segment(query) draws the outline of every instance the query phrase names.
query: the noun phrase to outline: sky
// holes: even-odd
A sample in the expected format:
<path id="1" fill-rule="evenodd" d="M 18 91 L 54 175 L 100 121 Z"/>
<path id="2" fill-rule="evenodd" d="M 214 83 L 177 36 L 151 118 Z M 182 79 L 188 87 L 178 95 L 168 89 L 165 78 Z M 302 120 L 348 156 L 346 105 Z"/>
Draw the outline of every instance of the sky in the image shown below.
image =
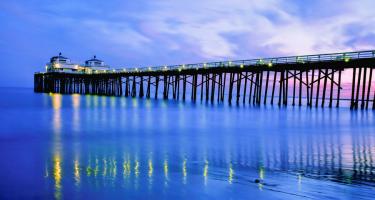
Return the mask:
<path id="1" fill-rule="evenodd" d="M 0 87 L 33 87 L 33 74 L 38 71 L 42 71 L 49 58 L 61 52 L 74 62 L 81 63 L 95 55 L 114 68 L 131 67 L 140 67 L 215 61 L 311 54 L 375 49 L 375 0 L 369 0 L 261 0 L 138 0 L 134 1 L 114 0 L 61 0 L 57 1 L 43 0 L 1 0 L 0 5 L 0 60 L 1 66 Z"/>

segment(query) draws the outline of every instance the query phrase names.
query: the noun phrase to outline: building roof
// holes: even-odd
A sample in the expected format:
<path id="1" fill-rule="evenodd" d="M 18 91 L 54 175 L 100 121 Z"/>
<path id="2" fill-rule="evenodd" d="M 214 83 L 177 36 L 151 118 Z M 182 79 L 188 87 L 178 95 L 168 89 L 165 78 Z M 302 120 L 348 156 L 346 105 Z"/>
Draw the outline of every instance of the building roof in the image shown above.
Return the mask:
<path id="1" fill-rule="evenodd" d="M 52 60 L 53 59 L 65 59 L 65 60 L 69 58 L 62 56 L 62 55 L 61 51 L 58 56 L 54 56 L 50 59 Z"/>
<path id="2" fill-rule="evenodd" d="M 103 62 L 103 61 L 96 58 L 96 56 L 95 54 L 93 58 L 86 61 L 87 62 L 92 62 L 90 61 L 99 62 Z"/>

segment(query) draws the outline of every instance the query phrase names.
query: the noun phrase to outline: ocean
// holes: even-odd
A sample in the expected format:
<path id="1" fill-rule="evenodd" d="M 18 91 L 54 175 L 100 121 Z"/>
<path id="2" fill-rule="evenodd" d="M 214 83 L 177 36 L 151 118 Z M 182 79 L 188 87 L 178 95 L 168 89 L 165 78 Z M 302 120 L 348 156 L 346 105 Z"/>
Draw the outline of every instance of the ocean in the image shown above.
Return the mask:
<path id="1" fill-rule="evenodd" d="M 372 109 L 351 111 L 347 106 L 339 108 L 313 108 L 293 106 L 284 107 L 272 106 L 234 105 L 200 102 L 114 97 L 76 94 L 70 95 L 34 93 L 32 89 L 10 88 L 1 88 L 0 109 L 0 199 L 265 199 L 375 199 L 375 113 Z"/>

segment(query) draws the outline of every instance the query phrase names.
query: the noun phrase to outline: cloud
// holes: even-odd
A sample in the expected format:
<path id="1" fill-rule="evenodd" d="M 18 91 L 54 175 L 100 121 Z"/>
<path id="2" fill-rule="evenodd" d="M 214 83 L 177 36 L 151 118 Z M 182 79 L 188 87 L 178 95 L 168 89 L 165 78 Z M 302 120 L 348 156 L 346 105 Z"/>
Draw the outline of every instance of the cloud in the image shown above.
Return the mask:
<path id="1" fill-rule="evenodd" d="M 330 1 L 320 1 L 321 3 L 309 3 L 298 5 L 291 1 L 271 0 L 259 1 L 237 0 L 232 1 L 224 0 L 211 1 L 207 0 L 196 2 L 185 0 L 178 1 L 159 1 L 152 3 L 153 10 L 140 16 L 148 31 L 152 33 L 151 37 L 158 37 L 173 44 L 173 50 L 186 51 L 186 47 L 194 48 L 195 56 L 211 59 L 238 58 L 244 56 L 261 56 L 257 52 L 271 53 L 279 55 L 331 52 L 375 48 L 375 43 L 371 40 L 366 45 L 365 39 L 375 31 L 375 14 L 369 8 L 374 6 L 374 1 L 343 1 L 339 3 Z M 360 32 L 348 32 L 354 24 L 363 26 Z M 301 13 L 309 6 L 315 10 L 309 14 Z M 316 15 L 321 7 L 324 11 L 322 15 Z M 177 38 L 183 41 L 170 42 Z M 330 12 L 327 8 L 335 8 Z M 355 40 L 360 37 L 364 40 Z"/>
<path id="2" fill-rule="evenodd" d="M 126 49 L 127 53 L 139 56 L 151 56 L 156 55 L 168 60 L 168 55 L 173 54 L 179 57 L 191 57 L 195 60 L 204 59 L 210 60 L 235 59 L 300 54 L 306 54 L 366 49 L 375 48 L 374 41 L 368 39 L 374 34 L 375 26 L 375 13 L 368 8 L 373 7 L 375 3 L 369 0 L 352 1 L 344 0 L 340 4 L 327 0 L 299 2 L 288 0 L 265 0 L 261 1 L 247 0 L 203 0 L 199 1 L 183 0 L 176 1 L 168 0 L 158 1 L 139 1 L 143 9 L 132 6 L 133 10 L 127 5 L 119 2 L 110 4 L 74 2 L 74 5 L 64 3 L 46 6 L 41 9 L 43 16 L 49 15 L 48 20 L 52 25 L 78 30 L 70 33 L 75 39 L 84 36 L 106 46 L 116 47 L 116 51 Z M 82 15 L 77 14 L 77 10 L 82 9 Z"/>
<path id="3" fill-rule="evenodd" d="M 97 20 L 83 20 L 78 22 L 85 33 L 89 33 L 89 35 L 93 36 L 98 39 L 102 39 L 113 44 L 120 45 L 124 45 L 130 48 L 137 49 L 141 49 L 146 44 L 150 42 L 150 39 L 141 34 L 140 32 L 132 28 L 126 23 L 112 22 Z"/>

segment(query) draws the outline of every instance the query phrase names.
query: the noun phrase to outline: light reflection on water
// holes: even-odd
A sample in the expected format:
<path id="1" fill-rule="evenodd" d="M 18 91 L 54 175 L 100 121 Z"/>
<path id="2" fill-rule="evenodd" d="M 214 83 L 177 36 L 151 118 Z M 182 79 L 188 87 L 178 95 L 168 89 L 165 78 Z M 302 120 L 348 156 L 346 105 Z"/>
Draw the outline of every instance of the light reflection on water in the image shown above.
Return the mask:
<path id="1" fill-rule="evenodd" d="M 276 196 L 283 199 L 305 197 L 318 199 L 353 194 L 370 199 L 375 196 L 371 187 L 375 186 L 374 165 L 375 138 L 374 115 L 372 111 L 360 112 L 352 112 L 347 109 L 323 109 L 294 108 L 231 106 L 157 100 L 148 100 L 114 97 L 48 94 L 32 94 L 25 92 L 25 96 L 35 99 L 35 107 L 22 112 L 33 112 L 29 115 L 14 110 L 9 119 L 3 117 L 5 122 L 12 120 L 12 116 L 41 116 L 30 118 L 26 124 L 24 135 L 41 138 L 41 148 L 35 148 L 32 143 L 23 143 L 24 151 L 7 152 L 6 157 L 26 157 L 31 153 L 40 169 L 29 170 L 20 165 L 20 169 L 36 175 L 33 181 L 41 180 L 38 188 L 50 198 L 61 199 L 75 197 L 105 198 L 132 197 L 148 198 L 157 196 L 172 197 L 199 197 L 204 196 L 218 198 L 244 198 L 250 196 L 271 199 Z M 22 177 L 3 175 L 11 179 L 22 181 Z M 15 188 L 18 182 L 7 182 Z M 322 187 L 326 189 L 322 192 L 318 189 Z M 340 193 L 343 189 L 348 193 Z"/>

